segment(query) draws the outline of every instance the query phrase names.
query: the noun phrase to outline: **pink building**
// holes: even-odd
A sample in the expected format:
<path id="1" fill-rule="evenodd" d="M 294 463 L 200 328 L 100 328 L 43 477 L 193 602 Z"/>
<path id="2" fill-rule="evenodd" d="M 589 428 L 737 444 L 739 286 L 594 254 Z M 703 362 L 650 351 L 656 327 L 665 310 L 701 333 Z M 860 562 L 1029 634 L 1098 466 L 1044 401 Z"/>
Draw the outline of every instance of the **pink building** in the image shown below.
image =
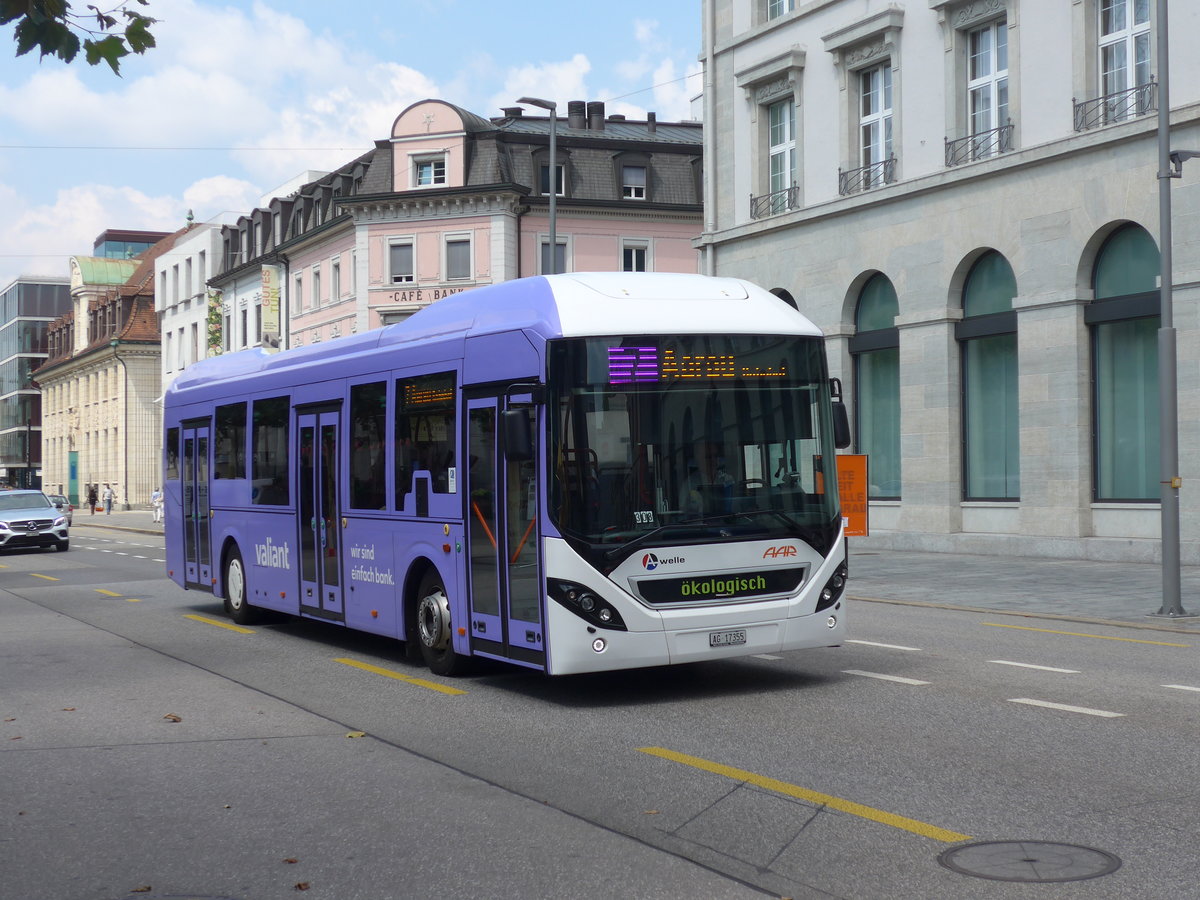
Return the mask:
<path id="1" fill-rule="evenodd" d="M 209 283 L 225 293 L 226 348 L 272 343 L 271 289 L 263 297 L 260 272 L 269 267 L 268 284 L 279 283 L 279 341 L 284 347 L 308 344 L 395 322 L 450 293 L 549 270 L 549 204 L 551 184 L 555 185 L 558 271 L 699 271 L 699 255 L 691 244 L 702 228 L 700 123 L 659 123 L 651 113 L 645 122 L 605 115 L 603 104 L 572 101 L 556 124 L 556 160 L 549 159 L 549 116 L 525 116 L 517 106 L 490 121 L 438 99 L 412 104 L 395 119 L 390 136 L 365 155 L 250 214 L 226 229 L 226 269 Z"/>

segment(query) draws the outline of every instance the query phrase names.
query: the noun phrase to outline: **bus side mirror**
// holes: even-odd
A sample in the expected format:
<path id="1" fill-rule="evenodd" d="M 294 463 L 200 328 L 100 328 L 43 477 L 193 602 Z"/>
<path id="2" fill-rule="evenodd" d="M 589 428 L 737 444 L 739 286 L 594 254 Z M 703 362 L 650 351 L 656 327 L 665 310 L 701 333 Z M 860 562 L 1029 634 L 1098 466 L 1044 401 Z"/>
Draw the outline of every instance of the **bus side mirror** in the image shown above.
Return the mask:
<path id="1" fill-rule="evenodd" d="M 836 449 L 848 449 L 852 444 L 852 438 L 847 407 L 842 398 L 842 388 L 840 379 L 830 378 L 830 385 L 832 405 L 834 440 Z"/>
<path id="2" fill-rule="evenodd" d="M 506 456 L 509 460 L 520 461 L 530 460 L 534 458 L 534 450 L 532 438 L 532 426 L 529 408 L 507 409 L 501 413 L 504 439 L 504 447 Z"/>

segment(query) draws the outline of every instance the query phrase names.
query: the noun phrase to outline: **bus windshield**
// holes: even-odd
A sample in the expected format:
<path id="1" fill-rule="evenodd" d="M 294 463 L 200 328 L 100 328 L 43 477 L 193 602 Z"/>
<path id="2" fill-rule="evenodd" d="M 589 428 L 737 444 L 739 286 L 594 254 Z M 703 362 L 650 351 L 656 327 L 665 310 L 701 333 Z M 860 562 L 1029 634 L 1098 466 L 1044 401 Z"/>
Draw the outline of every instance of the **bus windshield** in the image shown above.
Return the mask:
<path id="1" fill-rule="evenodd" d="M 840 526 L 825 357 L 821 338 L 792 335 L 686 335 L 680 336 L 579 338 L 556 341 L 549 348 L 550 513 L 564 537 L 603 571 L 641 547 L 737 540 L 799 539 L 825 555 L 836 539 Z"/>

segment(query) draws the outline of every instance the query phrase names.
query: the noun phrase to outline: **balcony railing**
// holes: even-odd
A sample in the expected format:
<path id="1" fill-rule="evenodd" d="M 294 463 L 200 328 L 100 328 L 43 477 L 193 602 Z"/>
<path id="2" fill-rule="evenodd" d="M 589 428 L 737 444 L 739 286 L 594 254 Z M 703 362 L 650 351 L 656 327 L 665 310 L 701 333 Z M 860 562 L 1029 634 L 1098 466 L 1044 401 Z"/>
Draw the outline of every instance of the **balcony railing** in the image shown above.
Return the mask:
<path id="1" fill-rule="evenodd" d="M 799 208 L 799 188 L 796 184 L 790 187 L 755 197 L 751 195 L 750 202 L 750 211 L 752 219 L 762 218 Z"/>
<path id="2" fill-rule="evenodd" d="M 895 178 L 897 158 L 893 154 L 886 159 L 860 168 L 844 170 L 839 167 L 838 173 L 839 183 L 839 194 L 845 196 L 850 194 L 867 190 L 894 182 Z"/>
<path id="3" fill-rule="evenodd" d="M 988 158 L 1012 150 L 1014 127 L 1010 119 L 1006 125 L 953 140 L 945 139 L 945 165 L 949 167 Z"/>
<path id="4" fill-rule="evenodd" d="M 1156 112 L 1158 108 L 1157 85 L 1153 77 L 1145 84 L 1090 100 L 1078 101 L 1073 100 L 1074 114 L 1074 130 L 1078 132 L 1108 125 Z"/>

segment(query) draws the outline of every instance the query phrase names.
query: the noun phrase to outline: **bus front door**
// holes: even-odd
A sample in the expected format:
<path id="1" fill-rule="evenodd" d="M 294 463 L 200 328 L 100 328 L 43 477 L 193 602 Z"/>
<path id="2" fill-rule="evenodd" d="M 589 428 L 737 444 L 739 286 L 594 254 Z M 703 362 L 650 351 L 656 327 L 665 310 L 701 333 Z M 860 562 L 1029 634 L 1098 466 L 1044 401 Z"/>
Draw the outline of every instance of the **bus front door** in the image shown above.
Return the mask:
<path id="1" fill-rule="evenodd" d="M 336 408 L 300 413 L 296 416 L 299 441 L 297 484 L 298 483 L 301 613 L 338 620 L 344 619 L 340 558 L 340 538 L 341 520 L 338 502 L 338 441 L 340 413 Z"/>
<path id="2" fill-rule="evenodd" d="M 465 490 L 469 560 L 470 630 L 472 651 L 545 668 L 537 509 L 536 459 L 508 460 L 499 428 L 499 412 L 504 408 L 505 398 L 495 394 L 468 400 L 468 461 Z M 510 402 L 529 400 L 517 393 Z"/>
<path id="3" fill-rule="evenodd" d="M 185 576 L 185 585 L 212 591 L 212 574 L 210 544 L 209 464 L 208 460 L 210 427 L 208 422 L 183 426 L 183 448 L 182 474 L 183 482 L 183 512 Z"/>

